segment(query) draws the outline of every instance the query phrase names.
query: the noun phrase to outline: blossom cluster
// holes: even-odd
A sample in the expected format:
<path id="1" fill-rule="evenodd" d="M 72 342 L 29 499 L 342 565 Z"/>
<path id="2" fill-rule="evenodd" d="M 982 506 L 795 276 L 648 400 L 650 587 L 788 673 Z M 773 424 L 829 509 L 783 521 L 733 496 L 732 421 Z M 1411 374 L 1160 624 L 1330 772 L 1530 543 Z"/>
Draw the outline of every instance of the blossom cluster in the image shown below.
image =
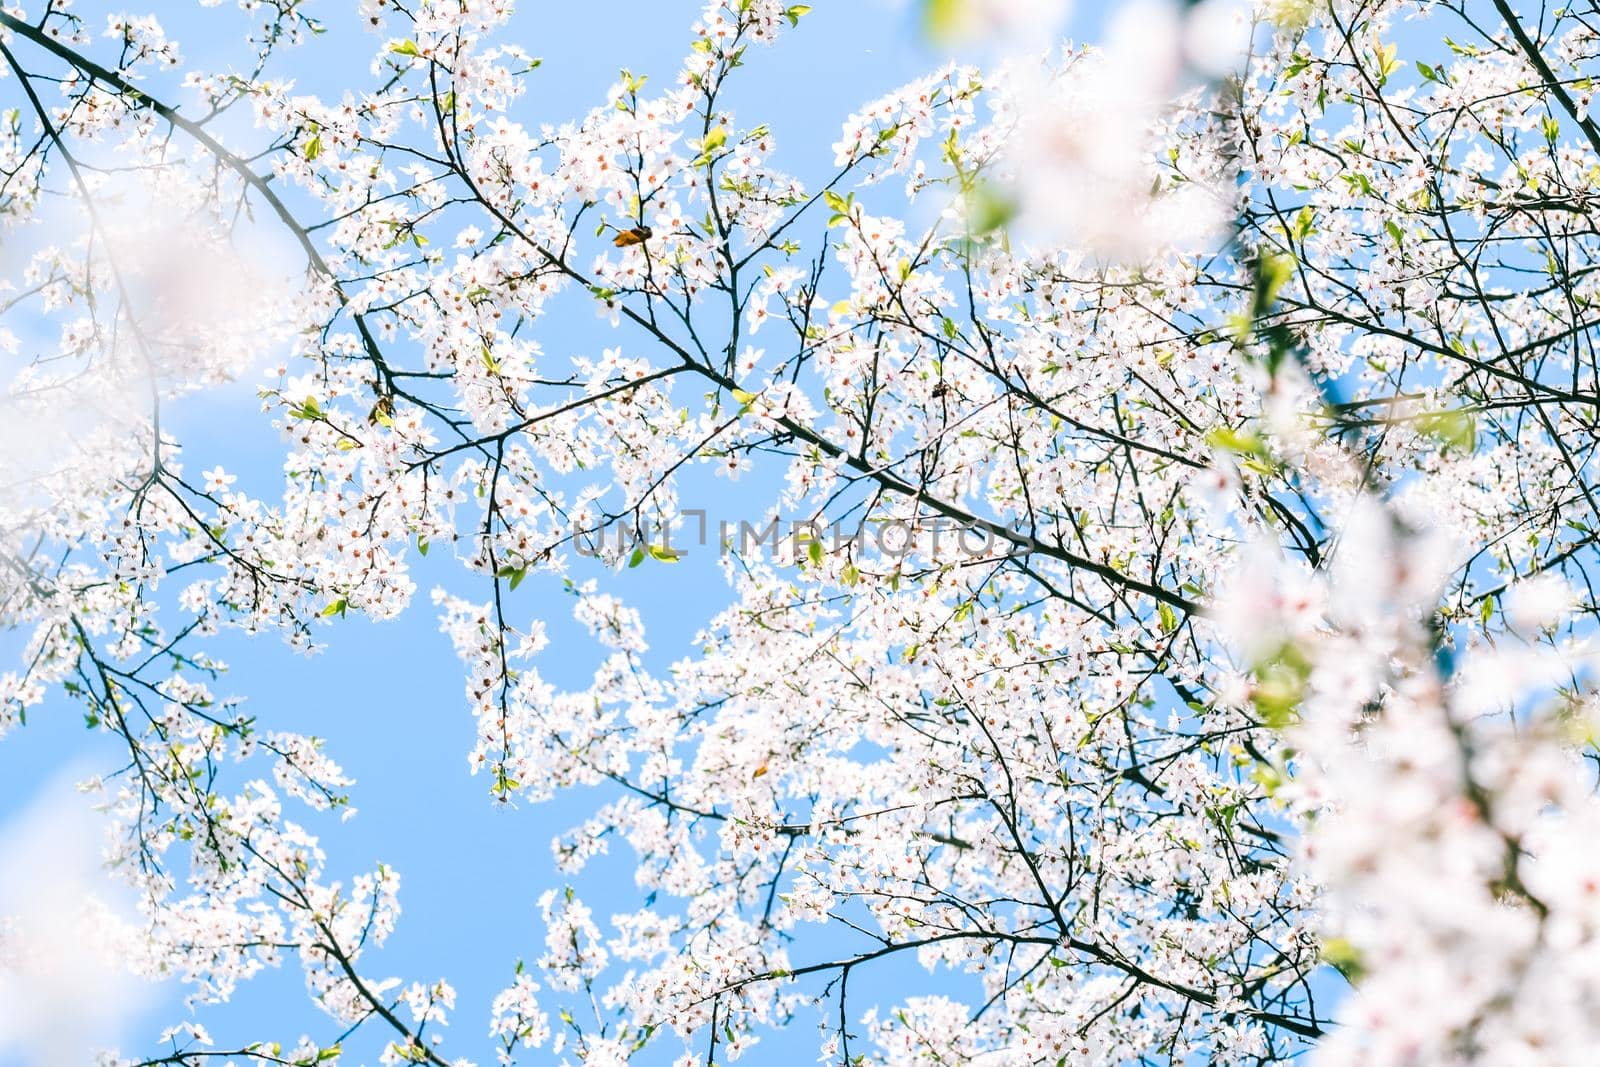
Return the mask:
<path id="1" fill-rule="evenodd" d="M 792 1055 L 772 1035 L 816 1031 L 823 1060 L 890 1064 L 1204 1062 L 1519 1063 L 1578 1063 L 1597 1039 L 1594 747 L 1595 359 L 1592 347 L 1600 129 L 1587 115 L 1600 41 L 1579 14 L 1404 0 L 1136 6 L 1114 19 L 1101 46 L 1018 54 L 1015 27 L 1062 11 L 1038 0 L 934 4 L 960 32 L 994 31 L 1006 51 L 985 69 L 955 62 L 850 114 L 814 175 L 775 166 L 780 130 L 731 109 L 738 85 L 821 13 L 781 0 L 709 0 L 668 79 L 624 71 L 591 111 L 562 121 L 537 111 L 539 62 L 515 43 L 506 0 L 362 0 L 370 63 L 337 100 L 296 88 L 295 50 L 325 28 L 293 0 L 241 5 L 262 21 L 235 71 L 187 70 L 176 17 L 114 13 L 101 25 L 60 2 L 1 11 L 0 231 L 9 249 L 0 350 L 29 360 L 8 380 L 0 458 L 0 618 L 24 634 L 20 660 L 0 675 L 0 734 L 23 744 L 28 713 L 66 697 L 128 757 L 100 786 L 116 871 L 140 896 L 131 966 L 187 984 L 192 1008 L 230 998 L 266 967 L 299 966 L 327 1035 L 222 1050 L 189 1018 L 140 1063 L 337 1063 L 349 1032 L 378 1033 L 382 1063 L 710 1061 Z M 562 884 L 519 888 L 541 936 L 496 966 L 503 989 L 469 1026 L 450 979 L 386 975 L 381 949 L 400 921 L 402 873 L 326 854 L 318 827 L 357 795 L 329 744 L 246 713 L 211 640 L 224 630 L 277 635 L 301 652 L 336 643 L 345 619 L 431 611 L 462 666 L 466 765 L 494 805 L 588 804 L 549 844 Z M 724 606 L 690 640 L 649 631 L 627 587 L 680 562 L 697 470 L 735 481 L 747 520 L 718 552 Z M 185 395 L 247 380 L 283 453 L 267 486 L 174 435 L 164 413 Z M 597 662 L 586 684 L 560 685 L 546 658 L 551 603 L 567 603 Z M 642 905 L 605 915 L 585 889 L 607 854 L 626 853 Z M 430 551 L 454 563 L 460 583 L 423 591 L 415 574 Z M 592 318 L 605 343 L 567 352 L 554 325 Z M 877 978 L 898 960 L 930 976 L 922 989 Z M 539 615 L 512 594 L 526 581 L 550 592 Z M 167 95 L 173 66 L 206 112 Z"/>

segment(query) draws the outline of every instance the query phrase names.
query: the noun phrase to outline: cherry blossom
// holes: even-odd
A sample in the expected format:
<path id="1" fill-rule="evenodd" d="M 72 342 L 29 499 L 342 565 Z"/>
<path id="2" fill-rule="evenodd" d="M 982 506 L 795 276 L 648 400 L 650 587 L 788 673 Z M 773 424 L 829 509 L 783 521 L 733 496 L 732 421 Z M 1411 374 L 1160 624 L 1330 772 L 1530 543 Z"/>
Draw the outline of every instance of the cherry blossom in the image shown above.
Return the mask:
<path id="1" fill-rule="evenodd" d="M 110 868 L 138 901 L 101 970 L 181 983 L 187 1004 L 154 1047 L 104 1052 L 114 1064 L 333 1063 L 366 1038 L 382 1063 L 822 1061 L 852 1063 L 1576 1063 L 1600 1040 L 1595 787 L 1595 319 L 1596 32 L 1575 9 L 1521 15 L 1499 0 L 1132 4 L 1086 46 L 1030 31 L 1066 7 L 1044 2 L 930 4 L 935 24 L 985 41 L 983 65 L 953 61 L 844 115 L 822 159 L 774 163 L 790 131 L 762 120 L 763 63 L 817 20 L 784 0 L 710 0 L 686 25 L 679 64 L 664 76 L 625 69 L 582 115 L 548 114 L 506 0 L 364 0 L 343 13 L 365 53 L 321 96 L 297 79 L 298 45 L 329 30 L 307 3 L 244 4 L 253 29 L 224 62 L 185 44 L 216 30 L 211 3 L 139 14 L 55 1 L 0 11 L 0 223 L 7 241 L 0 346 L 10 369 L 0 427 L 0 597 L 20 653 L 0 674 L 0 737 L 26 744 L 29 714 L 67 700 L 127 758 L 97 769 Z M 505 887 L 530 935 L 492 951 L 499 994 L 474 1008 L 460 975 L 391 973 L 383 948 L 403 918 L 405 871 L 333 847 L 362 793 L 342 752 L 235 693 L 216 637 L 231 630 L 314 654 L 354 615 L 385 620 L 429 612 L 461 666 L 464 767 L 493 807 L 578 811 L 548 842 L 559 883 Z M 327 1025 L 222 1048 L 199 1019 L 269 968 L 296 968 Z M 243 385 L 278 446 L 268 480 L 176 432 L 171 410 Z M 722 607 L 702 626 L 648 627 L 635 591 L 688 554 L 716 555 Z M 613 914 L 587 888 L 621 857 L 642 904 Z M 576 673 L 546 633 L 566 613 L 592 653 Z M 696 506 L 707 483 L 739 503 L 727 516 Z M 557 327 L 577 322 L 604 341 L 575 352 Z"/>

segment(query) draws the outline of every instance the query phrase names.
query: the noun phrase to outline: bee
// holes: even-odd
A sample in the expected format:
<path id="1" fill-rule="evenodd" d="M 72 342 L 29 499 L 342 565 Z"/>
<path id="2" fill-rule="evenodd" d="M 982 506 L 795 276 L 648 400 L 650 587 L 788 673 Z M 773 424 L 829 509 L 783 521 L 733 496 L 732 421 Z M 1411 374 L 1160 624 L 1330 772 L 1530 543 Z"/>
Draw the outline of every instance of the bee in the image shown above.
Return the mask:
<path id="1" fill-rule="evenodd" d="M 949 387 L 945 381 L 940 380 L 935 386 L 931 393 L 934 398 L 942 398 L 950 392 Z"/>
<path id="2" fill-rule="evenodd" d="M 616 247 L 628 247 L 642 244 L 654 235 L 651 227 L 640 225 L 629 229 L 619 231 L 613 242 Z"/>

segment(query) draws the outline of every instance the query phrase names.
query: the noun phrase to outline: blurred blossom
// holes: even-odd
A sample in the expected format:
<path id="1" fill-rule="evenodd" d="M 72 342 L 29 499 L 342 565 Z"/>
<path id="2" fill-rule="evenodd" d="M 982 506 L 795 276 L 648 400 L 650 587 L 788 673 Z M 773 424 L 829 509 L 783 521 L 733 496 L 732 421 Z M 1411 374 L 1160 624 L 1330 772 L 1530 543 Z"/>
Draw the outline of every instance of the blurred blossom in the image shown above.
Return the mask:
<path id="1" fill-rule="evenodd" d="M 1255 664 L 1275 654 L 1285 643 L 1311 636 L 1323 618 L 1326 593 L 1308 570 L 1293 565 L 1270 538 L 1258 537 L 1237 554 L 1233 571 L 1223 580 L 1220 593 L 1207 611 L 1222 634 L 1238 648 L 1246 664 Z"/>
<path id="2" fill-rule="evenodd" d="M 1004 49 L 1032 50 L 1062 31 L 1070 13 L 1071 6 L 1068 0 L 928 0 L 927 10 L 930 29 L 937 38 L 951 43 L 976 41 L 995 44 Z"/>
<path id="3" fill-rule="evenodd" d="M 1281 369 L 1275 374 L 1266 374 L 1265 368 L 1253 367 L 1249 371 L 1258 376 L 1262 405 L 1261 414 L 1262 426 L 1270 435 L 1274 448 L 1286 459 L 1297 464 L 1308 462 L 1323 438 L 1314 418 L 1307 413 L 1318 411 L 1319 396 L 1315 386 L 1305 375 Z"/>
<path id="4" fill-rule="evenodd" d="M 1231 200 L 1201 174 L 1174 187 L 1160 188 L 1171 174 L 1158 168 L 1155 133 L 1180 92 L 1190 87 L 1186 62 L 1185 21 L 1173 4 L 1141 0 L 1118 10 L 1109 23 L 1104 47 L 1070 59 L 1060 73 L 1022 75 L 1011 85 L 1018 117 L 1010 146 L 1024 228 L 1035 230 L 1041 239 L 1069 241 L 1113 260 L 1139 261 L 1165 249 L 1187 249 L 1213 241 L 1232 213 Z"/>
<path id="5" fill-rule="evenodd" d="M 0 295 L 53 273 L 82 286 L 86 260 L 96 288 L 106 294 L 101 308 L 48 334 L 40 324 L 24 323 L 24 335 L 0 336 L 0 351 L 11 351 L 0 401 L 0 484 L 10 488 L 102 458 L 108 442 L 120 447 L 146 436 L 154 397 L 171 398 L 200 387 L 236 380 L 288 336 L 291 313 L 289 255 L 279 253 L 282 240 L 256 241 L 249 226 L 227 234 L 191 201 L 198 191 L 152 184 L 98 189 L 96 215 L 57 219 L 49 234 L 56 243 L 25 254 L 12 246 L 0 260 Z M 64 301 L 68 291 L 64 284 L 47 288 L 46 296 Z"/>
<path id="6" fill-rule="evenodd" d="M 153 988 L 129 972 L 139 955 L 139 932 L 102 865 L 103 822 L 63 777 L 41 789 L 31 805 L 0 829 L 0 1059 L 16 1055 L 33 1067 L 79 1067 L 91 1061 L 95 1050 L 113 1044 L 126 1025 L 148 1006 Z"/>
<path id="7" fill-rule="evenodd" d="M 1507 619 L 1515 630 L 1527 635 L 1560 622 L 1575 606 L 1575 598 L 1569 586 L 1557 576 L 1545 574 L 1513 583 L 1504 595 L 1504 606 Z"/>
<path id="8" fill-rule="evenodd" d="M 1570 655 L 1533 644 L 1506 642 L 1502 648 L 1480 649 L 1467 659 L 1455 682 L 1454 710 L 1462 717 L 1473 717 L 1515 707 L 1532 694 L 1544 694 L 1559 686 L 1584 665 L 1574 649 Z"/>
<path id="9" fill-rule="evenodd" d="M 1184 36 L 1185 54 L 1195 70 L 1215 79 L 1238 73 L 1249 52 L 1255 18 L 1249 4 L 1241 0 L 1203 0 L 1191 8 L 1184 20 Z"/>
<path id="10" fill-rule="evenodd" d="M 1445 530 L 1408 531 L 1398 526 L 1381 500 L 1362 495 L 1351 505 L 1333 555 L 1329 585 L 1332 611 L 1337 622 L 1350 629 L 1370 632 L 1396 628 L 1426 611 L 1434 603 L 1458 555 Z"/>

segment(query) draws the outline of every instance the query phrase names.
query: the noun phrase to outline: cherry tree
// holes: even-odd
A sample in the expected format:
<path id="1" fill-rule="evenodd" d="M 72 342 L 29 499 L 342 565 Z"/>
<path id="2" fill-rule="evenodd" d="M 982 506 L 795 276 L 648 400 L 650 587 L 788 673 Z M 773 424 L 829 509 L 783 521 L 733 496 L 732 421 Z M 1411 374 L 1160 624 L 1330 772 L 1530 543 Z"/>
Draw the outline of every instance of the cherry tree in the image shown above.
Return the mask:
<path id="1" fill-rule="evenodd" d="M 1600 528 L 1591 482 L 1600 373 L 1592 341 L 1600 130 L 1587 111 L 1600 57 L 1600 15 L 1576 7 L 1521 14 L 1500 0 L 1322 0 L 1134 6 L 1113 16 L 1097 47 L 1041 46 L 1060 4 L 991 0 L 927 4 L 935 36 L 985 40 L 982 67 L 952 63 L 844 117 L 833 155 L 792 176 L 769 162 L 782 133 L 726 101 L 812 12 L 777 0 L 712 0 L 685 31 L 682 66 L 666 85 L 628 72 L 582 117 L 540 113 L 537 61 L 511 38 L 509 0 L 361 0 L 370 63 L 336 100 L 294 91 L 296 47 L 352 13 L 294 0 L 244 4 L 260 22 L 227 72 L 187 65 L 182 31 L 217 15 L 175 6 L 137 17 L 46 0 L 0 10 L 0 214 L 10 258 L 0 344 L 16 354 L 6 416 L 36 448 L 8 447 L 0 518 L 0 598 L 27 647 L 0 681 L 0 734 L 58 693 L 126 751 L 97 785 L 140 914 L 120 927 L 130 968 L 186 982 L 195 1003 L 225 1000 L 265 967 L 301 967 L 327 1033 L 219 1050 L 192 1020 L 114 1064 L 334 1063 L 352 1031 L 381 1034 L 383 1062 L 713 1062 L 1106 1063 L 1575 1063 L 1600 1039 L 1600 876 L 1589 572 Z M 432 610 L 460 660 L 486 804 L 532 805 L 594 785 L 592 811 L 551 843 L 565 882 L 527 889 L 546 930 L 542 957 L 507 961 L 490 1018 L 460 1019 L 448 975 L 388 975 L 380 949 L 398 919 L 402 872 L 326 856 L 315 829 L 356 790 L 325 744 L 244 712 L 209 644 L 225 629 L 335 647 L 342 620 Z M 162 408 L 265 359 L 260 416 L 281 432 L 283 483 L 261 495 L 164 427 Z M 726 605 L 689 643 L 647 634 L 628 591 L 706 543 L 718 552 Z M 540 673 L 546 623 L 511 591 L 543 578 L 562 583 L 601 660 L 587 688 L 561 688 Z M 648 906 L 600 915 L 579 890 L 586 863 L 625 849 Z M 250 236 L 267 227 L 297 249 L 296 284 L 272 296 Z M 738 488 L 740 520 L 708 518 L 684 487 L 705 466 Z M 550 323 L 593 314 L 612 340 L 597 352 L 554 350 Z M 417 558 L 449 555 L 467 580 L 418 599 Z M 921 968 L 924 989 L 880 978 L 898 960 Z"/>

